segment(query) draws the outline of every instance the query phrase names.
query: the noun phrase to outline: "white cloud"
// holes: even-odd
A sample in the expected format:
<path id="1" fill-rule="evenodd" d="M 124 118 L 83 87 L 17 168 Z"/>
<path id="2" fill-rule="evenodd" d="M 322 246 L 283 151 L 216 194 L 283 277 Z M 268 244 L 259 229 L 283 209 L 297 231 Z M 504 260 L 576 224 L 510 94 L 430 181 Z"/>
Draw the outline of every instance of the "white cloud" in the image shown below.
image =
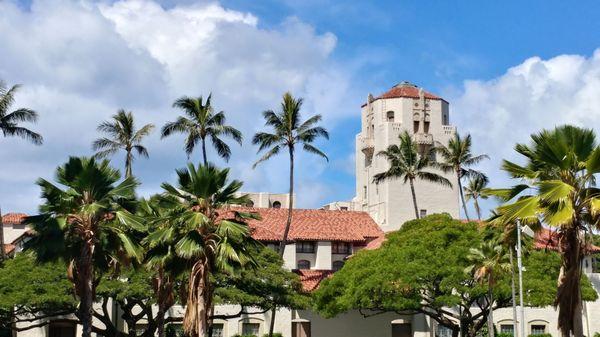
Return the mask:
<path id="1" fill-rule="evenodd" d="M 600 48 L 591 57 L 576 55 L 561 55 L 545 60 L 538 57 L 531 57 L 520 64 L 507 70 L 502 76 L 487 81 L 475 80 L 465 81 L 463 89 L 457 94 L 448 96 L 451 103 L 453 123 L 459 126 L 461 133 L 468 132 L 472 134 L 476 151 L 488 153 L 492 159 L 482 164 L 482 168 L 492 176 L 492 185 L 503 186 L 509 183 L 506 176 L 499 169 L 502 159 L 519 160 L 513 149 L 516 142 L 529 142 L 529 135 L 544 128 L 548 129 L 563 124 L 573 124 L 581 126 L 595 128 L 600 141 L 600 129 L 597 122 L 600 118 Z"/>
<path id="2" fill-rule="evenodd" d="M 37 203 L 37 189 L 31 186 L 38 176 L 50 178 L 55 167 L 65 161 L 68 155 L 90 154 L 90 143 L 97 135 L 95 128 L 100 121 L 107 119 L 120 108 L 135 111 L 139 124 L 152 122 L 160 127 L 165 121 L 172 120 L 180 113 L 170 107 L 172 100 L 183 95 L 207 95 L 212 91 L 216 108 L 226 111 L 229 123 L 241 129 L 247 137 L 243 149 L 233 145 L 234 155 L 230 165 L 235 176 L 244 179 L 249 189 L 283 191 L 287 189 L 287 162 L 284 156 L 253 171 L 250 167 L 256 156 L 247 139 L 264 124 L 259 112 L 266 109 L 277 109 L 282 93 L 287 90 L 306 98 L 306 113 L 322 113 L 330 129 L 336 119 L 358 115 L 358 110 L 341 95 L 350 89 L 351 71 L 330 60 L 337 38 L 331 33 L 319 33 L 311 26 L 293 17 L 270 29 L 261 28 L 257 16 L 225 8 L 217 2 L 163 7 L 153 0 L 131 0 L 97 3 L 89 1 L 35 0 L 27 10 L 10 1 L 0 1 L 0 43 L 3 47 L 0 65 L 0 77 L 9 83 L 24 83 L 15 105 L 31 107 L 40 113 L 40 122 L 32 128 L 45 135 L 45 145 L 37 147 L 17 139 L 0 139 L 0 158 L 10 158 L 10 164 L 3 164 L 0 176 L 0 204 L 4 210 L 34 211 Z M 137 161 L 134 169 L 144 182 L 143 193 L 157 191 L 160 182 L 173 178 L 173 169 L 184 165 L 183 138 L 175 136 L 161 142 L 156 131 L 148 140 L 150 159 Z M 314 185 L 319 183 L 320 164 L 301 156 L 298 165 L 299 179 Z M 320 201 L 304 198 L 301 206 L 317 206 Z M 114 165 L 122 166 L 122 156 L 115 156 Z M 326 92 L 338 93 L 332 98 Z M 192 159 L 199 159 L 198 151 Z"/>

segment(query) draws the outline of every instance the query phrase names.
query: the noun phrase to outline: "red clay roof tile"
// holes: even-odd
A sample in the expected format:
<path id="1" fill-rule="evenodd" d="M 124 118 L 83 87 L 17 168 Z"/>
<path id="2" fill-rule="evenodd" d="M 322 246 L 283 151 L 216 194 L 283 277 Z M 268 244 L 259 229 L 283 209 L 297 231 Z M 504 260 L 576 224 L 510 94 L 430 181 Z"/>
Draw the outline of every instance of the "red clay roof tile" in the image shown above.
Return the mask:
<path id="1" fill-rule="evenodd" d="M 300 280 L 303 286 L 303 290 L 306 292 L 311 292 L 317 289 L 322 281 L 327 278 L 333 275 L 334 271 L 330 270 L 313 270 L 303 269 L 294 271 L 300 276 Z"/>
<path id="2" fill-rule="evenodd" d="M 21 213 L 7 213 L 3 215 L 2 216 L 2 223 L 5 225 L 11 225 L 18 224 L 22 223 L 25 218 L 26 216 L 27 218 L 27 214 Z"/>

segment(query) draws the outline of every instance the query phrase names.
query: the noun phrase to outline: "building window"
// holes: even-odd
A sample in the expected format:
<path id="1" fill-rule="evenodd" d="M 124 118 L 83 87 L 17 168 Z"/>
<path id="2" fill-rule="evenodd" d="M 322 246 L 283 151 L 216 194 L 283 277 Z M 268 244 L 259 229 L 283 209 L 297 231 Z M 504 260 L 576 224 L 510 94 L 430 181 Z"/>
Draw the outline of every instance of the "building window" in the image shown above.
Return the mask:
<path id="1" fill-rule="evenodd" d="M 223 337 L 224 335 L 224 324 L 220 323 L 214 323 L 213 325 L 211 337 Z"/>
<path id="2" fill-rule="evenodd" d="M 344 261 L 337 260 L 339 261 L 334 261 L 332 265 L 332 269 L 335 271 L 341 270 L 344 265 Z"/>
<path id="3" fill-rule="evenodd" d="M 299 253 L 315 253 L 315 242 L 309 241 L 299 241 L 297 242 L 296 243 L 296 252 Z"/>
<path id="4" fill-rule="evenodd" d="M 512 324 L 501 324 L 500 327 L 500 332 L 503 334 L 509 334 L 514 336 L 514 325 Z"/>
<path id="5" fill-rule="evenodd" d="M 531 335 L 538 335 L 545 334 L 546 332 L 546 325 L 538 324 L 536 324 L 531 326 Z"/>
<path id="6" fill-rule="evenodd" d="M 443 114 L 443 125 L 447 125 L 448 123 L 448 116 L 447 114 Z"/>
<path id="7" fill-rule="evenodd" d="M 348 209 L 348 207 L 346 206 L 341 206 L 340 209 L 342 211 L 347 211 Z"/>
<path id="8" fill-rule="evenodd" d="M 76 335 L 76 328 L 74 324 L 64 323 L 50 323 L 49 328 L 49 337 L 75 337 Z"/>
<path id="9" fill-rule="evenodd" d="M 363 186 L 363 199 L 365 199 L 366 201 L 367 197 L 367 186 Z"/>
<path id="10" fill-rule="evenodd" d="M 243 323 L 242 326 L 242 335 L 247 336 L 249 335 L 254 336 L 259 336 L 260 324 L 258 323 Z"/>
<path id="11" fill-rule="evenodd" d="M 445 326 L 439 324 L 436 326 L 435 337 L 452 337 L 452 330 L 449 328 Z"/>
<path id="12" fill-rule="evenodd" d="M 351 244 L 346 242 L 332 242 L 332 253 L 335 254 L 343 254 L 347 255 L 350 254 L 351 250 Z"/>
<path id="13" fill-rule="evenodd" d="M 390 122 L 394 122 L 394 112 L 392 111 L 388 111 L 386 114 L 387 121 Z"/>
<path id="14" fill-rule="evenodd" d="M 281 208 L 281 202 L 277 201 L 276 201 L 272 203 L 272 207 L 277 209 Z"/>
<path id="15" fill-rule="evenodd" d="M 297 263 L 297 269 L 310 269 L 310 261 L 306 260 L 299 260 Z"/>
<path id="16" fill-rule="evenodd" d="M 423 209 L 421 209 L 420 212 L 420 218 L 422 218 L 426 216 L 427 216 L 427 210 Z"/>
<path id="17" fill-rule="evenodd" d="M 246 203 L 246 207 L 254 207 L 254 202 L 252 200 L 248 200 Z"/>

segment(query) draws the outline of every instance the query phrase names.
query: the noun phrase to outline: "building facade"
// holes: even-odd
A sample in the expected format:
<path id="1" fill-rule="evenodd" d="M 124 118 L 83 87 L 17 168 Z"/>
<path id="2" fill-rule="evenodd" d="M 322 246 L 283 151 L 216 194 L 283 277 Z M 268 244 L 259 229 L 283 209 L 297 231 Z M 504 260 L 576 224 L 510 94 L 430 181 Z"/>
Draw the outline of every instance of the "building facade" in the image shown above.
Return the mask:
<path id="1" fill-rule="evenodd" d="M 435 156 L 429 154 L 431 148 L 438 145 L 447 145 L 449 139 L 455 135 L 456 128 L 450 124 L 449 105 L 447 101 L 408 82 L 402 82 L 376 98 L 369 94 L 367 101 L 361 108 L 361 131 L 356 137 L 355 161 L 356 171 L 356 195 L 353 201 L 354 209 L 368 212 L 384 231 L 398 230 L 405 221 L 414 219 L 415 213 L 409 185 L 398 179 L 374 183 L 373 178 L 376 174 L 386 171 L 389 167 L 388 161 L 377 153 L 394 144 L 399 144 L 399 135 L 406 130 L 418 145 L 420 155 L 429 156 L 435 161 Z M 455 218 L 459 217 L 458 191 L 456 186 L 450 188 L 428 182 L 417 180 L 415 184 L 419 215 L 423 215 L 446 212 Z M 456 178 L 451 173 L 444 176 L 455 185 Z"/>

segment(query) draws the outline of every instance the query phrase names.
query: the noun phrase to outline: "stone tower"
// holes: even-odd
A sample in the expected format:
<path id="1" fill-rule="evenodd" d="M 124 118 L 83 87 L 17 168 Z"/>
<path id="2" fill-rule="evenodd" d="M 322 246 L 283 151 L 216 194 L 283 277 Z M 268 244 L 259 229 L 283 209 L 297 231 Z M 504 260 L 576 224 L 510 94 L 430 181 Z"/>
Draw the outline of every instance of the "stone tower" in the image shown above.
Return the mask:
<path id="1" fill-rule="evenodd" d="M 402 82 L 378 97 L 368 96 L 367 101 L 361 108 L 361 131 L 356 137 L 356 196 L 353 201 L 353 208 L 368 212 L 384 231 L 398 230 L 405 221 L 415 218 L 413 203 L 409 185 L 399 179 L 387 180 L 377 184 L 373 182 L 373 176 L 388 169 L 389 165 L 385 158 L 376 154 L 391 145 L 399 143 L 399 134 L 405 130 L 412 135 L 423 153 L 429 153 L 428 149 L 437 144 L 447 145 L 449 139 L 454 136 L 456 130 L 454 126 L 449 125 L 449 103 L 443 99 L 407 82 Z M 445 212 L 456 218 L 459 216 L 459 198 L 454 175 L 448 174 L 444 176 L 452 182 L 452 188 L 416 180 L 415 185 L 418 207 L 421 215 Z"/>

